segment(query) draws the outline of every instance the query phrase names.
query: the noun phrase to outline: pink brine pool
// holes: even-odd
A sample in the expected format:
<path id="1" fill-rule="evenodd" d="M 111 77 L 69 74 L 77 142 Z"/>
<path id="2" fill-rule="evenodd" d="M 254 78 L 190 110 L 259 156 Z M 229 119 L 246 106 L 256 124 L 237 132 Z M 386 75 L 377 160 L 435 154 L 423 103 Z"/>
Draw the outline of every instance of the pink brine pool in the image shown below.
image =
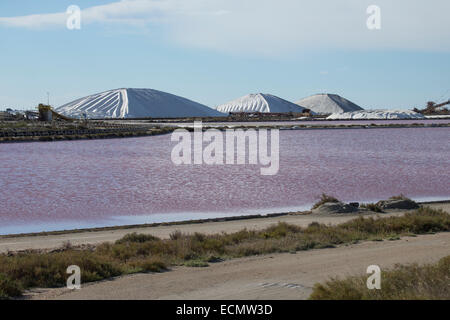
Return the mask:
<path id="1" fill-rule="evenodd" d="M 280 131 L 280 170 L 275 176 L 261 176 L 259 165 L 233 165 L 213 166 L 207 165 L 175 166 L 171 160 L 171 151 L 175 143 L 170 141 L 170 135 L 124 139 L 4 144 L 0 144 L 0 234 L 169 221 L 249 214 L 279 212 L 309 208 L 318 198 L 321 193 L 327 193 L 346 201 L 374 201 L 402 193 L 417 200 L 437 200 L 450 198 L 450 128 L 414 128 L 384 129 L 356 129 Z"/>

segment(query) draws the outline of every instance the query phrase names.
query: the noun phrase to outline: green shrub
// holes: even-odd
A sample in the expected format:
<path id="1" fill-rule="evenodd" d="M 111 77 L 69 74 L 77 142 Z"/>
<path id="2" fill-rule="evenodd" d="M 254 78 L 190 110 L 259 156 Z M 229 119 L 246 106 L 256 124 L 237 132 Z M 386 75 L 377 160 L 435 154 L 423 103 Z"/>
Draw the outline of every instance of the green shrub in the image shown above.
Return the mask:
<path id="1" fill-rule="evenodd" d="M 61 252 L 41 254 L 37 253 L 23 253 L 8 257 L 2 256 L 0 260 L 0 271 L 21 282 L 25 288 L 30 287 L 54 287 L 64 285 L 67 277 L 66 270 L 69 265 L 77 265 L 83 270 L 82 277 L 82 282 L 89 282 L 112 277 L 121 274 L 122 270 L 118 264 L 108 257 L 97 255 L 93 252 L 81 250 L 67 250 Z"/>
<path id="2" fill-rule="evenodd" d="M 134 270 L 132 271 L 141 272 L 162 272 L 167 270 L 167 268 L 166 264 L 157 258 L 151 257 L 152 258 L 137 259 L 134 261 L 130 262 L 130 266 L 134 268 Z"/>
<path id="3" fill-rule="evenodd" d="M 143 243 L 149 241 L 157 241 L 161 240 L 159 238 L 152 235 L 142 234 L 132 233 L 126 235 L 122 238 L 116 241 L 117 244 L 127 243 L 128 242 Z"/>
<path id="4" fill-rule="evenodd" d="M 190 267 L 207 267 L 210 265 L 207 262 L 199 260 L 191 260 L 187 262 L 183 265 Z"/>
<path id="5" fill-rule="evenodd" d="M 0 274 L 0 300 L 5 299 L 7 299 L 11 297 L 16 297 L 21 295 L 22 291 L 22 287 L 18 281 L 16 280 L 11 279 L 8 275 L 1 273 Z"/>

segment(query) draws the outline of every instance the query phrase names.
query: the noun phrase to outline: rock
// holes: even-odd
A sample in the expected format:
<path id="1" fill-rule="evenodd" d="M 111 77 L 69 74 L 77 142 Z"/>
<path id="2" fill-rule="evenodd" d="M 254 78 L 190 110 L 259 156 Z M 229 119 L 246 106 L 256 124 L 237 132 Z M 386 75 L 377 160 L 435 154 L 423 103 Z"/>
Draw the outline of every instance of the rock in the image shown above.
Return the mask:
<path id="1" fill-rule="evenodd" d="M 389 209 L 403 209 L 410 210 L 419 208 L 419 205 L 415 202 L 409 199 L 405 198 L 406 199 L 392 199 L 380 201 L 377 204 L 380 208 L 384 210 Z"/>
<path id="2" fill-rule="evenodd" d="M 321 205 L 317 208 L 312 210 L 312 213 L 323 214 L 334 214 L 349 213 L 353 213 L 358 212 L 358 208 L 354 206 L 340 202 L 328 202 Z"/>

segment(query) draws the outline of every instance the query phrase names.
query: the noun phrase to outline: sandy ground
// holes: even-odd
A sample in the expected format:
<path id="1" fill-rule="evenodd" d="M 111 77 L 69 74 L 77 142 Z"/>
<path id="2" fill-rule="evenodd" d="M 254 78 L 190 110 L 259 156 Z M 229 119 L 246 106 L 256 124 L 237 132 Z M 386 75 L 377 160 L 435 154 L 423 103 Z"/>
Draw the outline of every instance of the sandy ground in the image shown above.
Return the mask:
<path id="1" fill-rule="evenodd" d="M 164 239 L 169 237 L 171 233 L 178 230 L 188 234 L 198 232 L 206 234 L 212 234 L 224 232 L 229 233 L 239 231 L 245 228 L 252 230 L 263 229 L 279 222 L 284 222 L 300 226 L 306 226 L 312 222 L 317 222 L 327 224 L 338 224 L 353 219 L 356 215 L 334 215 L 330 216 L 312 215 L 288 215 L 284 216 L 219 222 L 209 222 L 197 224 L 191 224 L 167 226 L 149 227 L 139 227 L 127 229 L 121 229 L 102 231 L 90 231 L 57 235 L 31 236 L 24 236 L 0 239 L 0 253 L 30 249 L 52 249 L 59 248 L 69 241 L 72 245 L 97 244 L 104 242 L 113 242 L 121 238 L 125 235 L 133 232 L 145 234 L 150 234 Z M 443 210 L 450 212 L 450 202 L 437 203 L 429 204 L 430 207 Z M 391 212 L 380 216 L 400 215 L 404 212 Z"/>
<path id="2" fill-rule="evenodd" d="M 331 277 L 364 274 L 368 266 L 374 264 L 379 265 L 382 271 L 393 266 L 397 263 L 433 263 L 450 253 L 450 232 L 431 235 L 424 235 L 417 237 L 406 237 L 398 241 L 367 242 L 335 248 L 304 251 L 293 254 L 276 254 L 237 259 L 210 265 L 206 268 L 176 267 L 170 272 L 150 274 L 138 274 L 85 285 L 80 290 L 56 289 L 35 290 L 26 297 L 33 299 L 226 299 L 307 299 L 315 283 L 326 281 Z"/>

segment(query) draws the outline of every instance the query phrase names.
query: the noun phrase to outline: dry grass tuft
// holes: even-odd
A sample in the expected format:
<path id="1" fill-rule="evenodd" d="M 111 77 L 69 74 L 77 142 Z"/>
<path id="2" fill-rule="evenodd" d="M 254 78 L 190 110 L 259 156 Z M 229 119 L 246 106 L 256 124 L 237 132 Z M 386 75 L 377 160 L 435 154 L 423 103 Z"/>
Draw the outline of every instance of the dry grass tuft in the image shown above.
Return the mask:
<path id="1" fill-rule="evenodd" d="M 340 202 L 338 199 L 332 196 L 327 195 L 324 193 L 323 193 L 319 201 L 313 205 L 312 209 L 316 209 L 317 208 L 325 203 L 336 203 Z"/>

